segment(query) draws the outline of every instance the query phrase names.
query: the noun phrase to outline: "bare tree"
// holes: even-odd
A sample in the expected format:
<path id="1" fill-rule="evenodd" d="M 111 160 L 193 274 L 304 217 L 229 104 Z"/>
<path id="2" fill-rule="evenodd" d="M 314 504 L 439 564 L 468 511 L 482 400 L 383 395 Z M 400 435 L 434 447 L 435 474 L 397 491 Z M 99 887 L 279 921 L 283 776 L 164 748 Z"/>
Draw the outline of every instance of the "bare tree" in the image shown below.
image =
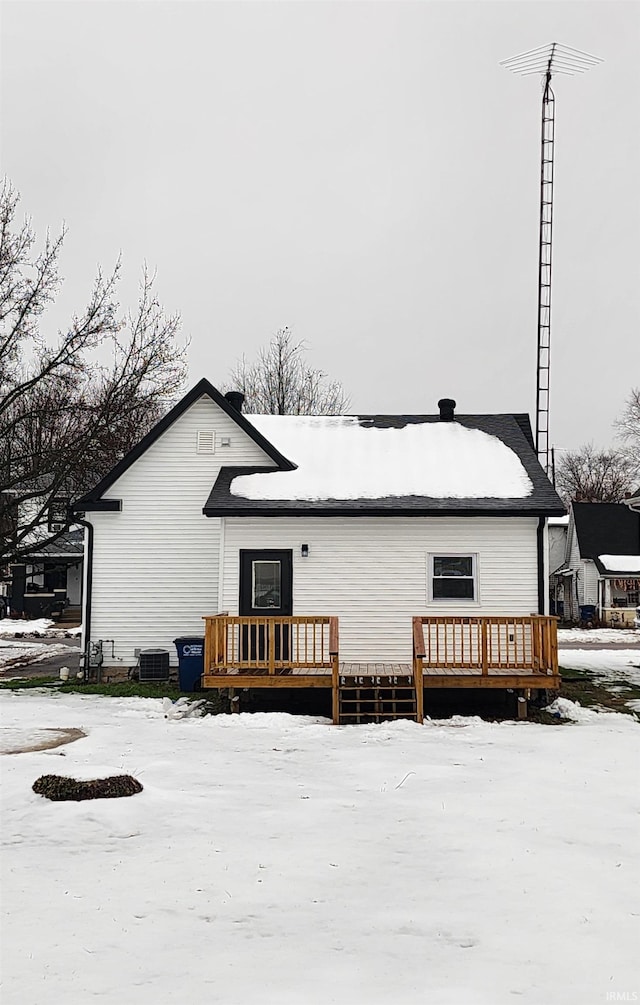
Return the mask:
<path id="1" fill-rule="evenodd" d="M 242 391 L 245 396 L 245 408 L 247 412 L 258 414 L 330 415 L 342 414 L 350 404 L 339 381 L 331 381 L 323 371 L 309 367 L 305 359 L 306 345 L 304 341 L 294 342 L 291 330 L 286 327 L 277 331 L 266 348 L 261 349 L 256 360 L 248 363 L 244 357 L 230 372 L 229 389 Z"/>
<path id="2" fill-rule="evenodd" d="M 616 420 L 614 424 L 617 430 L 618 437 L 623 443 L 623 450 L 635 465 L 636 473 L 636 483 L 640 482 L 640 387 L 632 388 L 624 410 L 620 418 Z"/>
<path id="3" fill-rule="evenodd" d="M 621 502 L 627 492 L 631 490 L 634 477 L 637 472 L 633 463 L 625 453 L 619 450 L 601 451 L 594 448 L 592 444 L 588 444 L 575 451 L 562 454 L 556 468 L 556 487 L 566 504 L 572 501 L 593 502 Z"/>
<path id="4" fill-rule="evenodd" d="M 165 314 L 154 293 L 154 276 L 144 269 L 137 309 L 123 315 L 116 299 L 120 262 L 108 277 L 99 272 L 85 308 L 72 318 L 66 329 L 53 336 L 44 330 L 44 316 L 62 284 L 57 266 L 65 235 L 64 231 L 54 240 L 48 234 L 40 251 L 35 250 L 36 237 L 27 218 L 20 225 L 15 218 L 20 197 L 7 181 L 0 191 L 0 565 L 29 553 L 35 544 L 52 543 L 63 531 L 52 529 L 51 509 L 60 510 L 62 501 L 87 491 L 131 448 L 159 417 L 184 383 L 186 346 L 178 344 L 179 316 Z"/>

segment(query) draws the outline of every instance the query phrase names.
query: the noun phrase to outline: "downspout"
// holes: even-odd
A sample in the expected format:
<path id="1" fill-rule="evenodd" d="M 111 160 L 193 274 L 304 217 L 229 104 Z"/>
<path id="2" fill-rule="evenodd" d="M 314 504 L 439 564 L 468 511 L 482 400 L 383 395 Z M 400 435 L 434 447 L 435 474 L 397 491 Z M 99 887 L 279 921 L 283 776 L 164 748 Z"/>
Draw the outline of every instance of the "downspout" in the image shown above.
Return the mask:
<path id="1" fill-rule="evenodd" d="M 221 613 L 223 605 L 224 589 L 225 544 L 226 530 L 226 522 L 224 516 L 220 520 L 219 555 L 218 580 L 218 600 L 216 614 Z"/>
<path id="2" fill-rule="evenodd" d="M 92 595 L 93 566 L 94 530 L 93 524 L 73 513 L 73 521 L 86 529 L 87 535 L 85 554 L 85 571 L 83 579 L 84 594 L 83 599 L 82 654 L 84 664 L 82 668 L 86 676 L 89 663 L 88 659 L 91 633 Z"/>
<path id="3" fill-rule="evenodd" d="M 542 615 L 545 613 L 546 605 L 546 594 L 545 563 L 544 558 L 545 554 L 544 541 L 544 537 L 546 518 L 540 516 L 538 520 L 537 537 L 537 559 L 538 581 L 538 613 Z"/>

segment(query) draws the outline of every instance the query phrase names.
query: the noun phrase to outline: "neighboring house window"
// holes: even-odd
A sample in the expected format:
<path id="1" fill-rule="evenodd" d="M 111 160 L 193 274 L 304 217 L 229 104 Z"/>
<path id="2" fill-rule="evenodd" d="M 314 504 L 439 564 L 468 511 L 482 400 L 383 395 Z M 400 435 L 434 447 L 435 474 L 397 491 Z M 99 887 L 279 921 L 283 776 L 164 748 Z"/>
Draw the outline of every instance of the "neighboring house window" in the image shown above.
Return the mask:
<path id="1" fill-rule="evenodd" d="M 435 602 L 443 600 L 474 602 L 478 600 L 477 579 L 477 565 L 476 556 L 472 554 L 463 555 L 430 555 L 428 563 L 429 573 L 429 585 L 428 594 L 429 600 Z"/>
<path id="2" fill-rule="evenodd" d="M 49 504 L 48 517 L 48 528 L 49 532 L 57 532 L 67 527 L 69 522 L 68 511 L 70 501 L 70 497 L 56 497 L 51 500 Z"/>

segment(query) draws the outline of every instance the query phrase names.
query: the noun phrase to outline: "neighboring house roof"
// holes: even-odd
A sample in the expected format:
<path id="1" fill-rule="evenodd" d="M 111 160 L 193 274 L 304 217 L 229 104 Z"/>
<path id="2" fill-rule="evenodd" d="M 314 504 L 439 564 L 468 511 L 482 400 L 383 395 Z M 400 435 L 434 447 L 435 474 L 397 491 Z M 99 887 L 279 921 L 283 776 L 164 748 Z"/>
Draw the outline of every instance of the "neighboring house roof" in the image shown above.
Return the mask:
<path id="1" fill-rule="evenodd" d="M 320 515 L 561 515 L 566 511 L 535 456 L 527 416 L 505 415 L 457 416 L 450 422 L 433 415 L 370 415 L 327 417 L 293 416 L 249 416 L 250 422 L 297 465 L 288 469 L 222 467 L 203 511 L 208 516 L 263 516 L 315 514 Z"/>
<path id="2" fill-rule="evenodd" d="M 630 494 L 624 501 L 625 505 L 636 511 L 640 511 L 640 485 L 638 485 Z"/>
<path id="3" fill-rule="evenodd" d="M 285 457 L 252 426 L 207 379 L 203 378 L 163 417 L 131 451 L 89 492 L 73 503 L 73 508 L 76 512 L 87 511 L 94 509 L 119 509 L 119 500 L 102 500 L 103 495 L 132 464 L 193 404 L 202 397 L 208 396 L 247 433 L 250 438 L 283 470 L 289 470 L 295 466 Z"/>
<path id="4" fill-rule="evenodd" d="M 26 558 L 31 559 L 74 558 L 78 559 L 83 557 L 84 549 L 84 530 L 83 529 L 72 530 L 62 535 L 52 543 L 46 543 L 42 545 L 34 545 L 33 551 L 29 552 Z"/>
<path id="5" fill-rule="evenodd" d="M 580 503 L 576 502 L 572 504 L 575 529 L 581 558 L 597 559 L 601 555 L 617 555 L 621 556 L 640 555 L 640 514 L 630 509 L 625 504 L 603 503 Z"/>
<path id="6" fill-rule="evenodd" d="M 605 576 L 640 576 L 640 554 L 634 555 L 614 555 L 604 554 L 599 556 L 594 560 L 599 572 Z"/>

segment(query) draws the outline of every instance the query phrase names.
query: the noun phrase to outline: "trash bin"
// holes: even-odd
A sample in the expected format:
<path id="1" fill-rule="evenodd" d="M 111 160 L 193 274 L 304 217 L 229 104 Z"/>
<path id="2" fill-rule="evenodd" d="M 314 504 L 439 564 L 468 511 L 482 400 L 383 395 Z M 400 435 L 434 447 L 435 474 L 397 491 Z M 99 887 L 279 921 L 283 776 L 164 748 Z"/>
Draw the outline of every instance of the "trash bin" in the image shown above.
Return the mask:
<path id="1" fill-rule="evenodd" d="M 174 640 L 177 651 L 179 666 L 179 686 L 181 691 L 190 692 L 200 690 L 200 680 L 203 673 L 204 663 L 204 637 L 179 637 Z"/>
<path id="2" fill-rule="evenodd" d="M 596 609 L 596 605 L 581 605 L 579 609 L 580 613 L 580 621 L 583 623 L 590 623 L 594 621 L 595 617 Z"/>

